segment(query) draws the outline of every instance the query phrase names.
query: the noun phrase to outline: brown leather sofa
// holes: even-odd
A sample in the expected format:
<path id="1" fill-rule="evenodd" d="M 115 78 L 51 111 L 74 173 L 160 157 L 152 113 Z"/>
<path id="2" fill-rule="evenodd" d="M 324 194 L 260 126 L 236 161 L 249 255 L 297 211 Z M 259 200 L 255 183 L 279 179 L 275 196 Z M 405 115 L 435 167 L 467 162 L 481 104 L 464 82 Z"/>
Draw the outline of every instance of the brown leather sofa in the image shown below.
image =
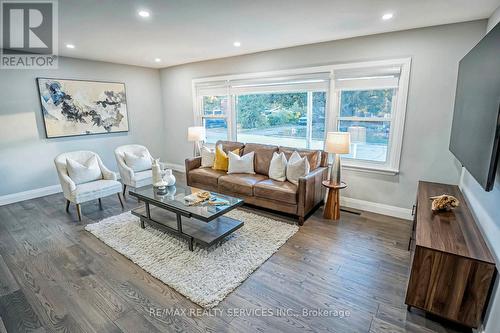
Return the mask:
<path id="1" fill-rule="evenodd" d="M 328 155 L 324 151 L 299 149 L 277 146 L 226 141 L 218 141 L 216 145 L 222 144 L 223 150 L 227 152 L 239 148 L 242 155 L 255 151 L 254 167 L 256 174 L 230 174 L 210 168 L 201 168 L 201 157 L 186 159 L 185 164 L 187 185 L 237 197 L 243 199 L 245 203 L 298 216 L 299 225 L 303 225 L 305 217 L 315 208 L 322 204 L 325 196 L 325 189 L 321 184 L 323 180 L 327 179 L 328 169 Z M 307 156 L 310 166 L 310 173 L 304 177 L 300 178 L 298 186 L 287 181 L 281 182 L 273 180 L 268 177 L 270 162 L 274 152 L 284 152 L 288 159 L 295 149 L 302 156 Z"/>

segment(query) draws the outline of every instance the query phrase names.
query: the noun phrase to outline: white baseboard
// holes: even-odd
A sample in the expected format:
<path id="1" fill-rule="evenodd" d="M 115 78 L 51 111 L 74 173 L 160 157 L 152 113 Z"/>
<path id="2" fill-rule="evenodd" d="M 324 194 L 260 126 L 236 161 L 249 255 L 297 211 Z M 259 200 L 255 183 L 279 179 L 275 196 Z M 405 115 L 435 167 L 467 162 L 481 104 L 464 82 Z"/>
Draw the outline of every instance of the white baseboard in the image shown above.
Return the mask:
<path id="1" fill-rule="evenodd" d="M 0 206 L 31 199 L 45 196 L 57 193 L 62 192 L 62 189 L 60 185 L 53 185 L 45 187 L 31 190 L 0 196 Z"/>
<path id="2" fill-rule="evenodd" d="M 183 165 L 173 163 L 169 163 L 167 162 L 163 164 L 167 167 L 175 171 L 181 172 L 185 172 L 185 166 Z"/>
<path id="3" fill-rule="evenodd" d="M 389 205 L 367 201 L 353 198 L 345 197 L 341 197 L 341 205 L 350 208 L 367 211 L 375 213 L 394 217 L 409 220 L 413 220 L 412 213 L 411 209 L 408 209 Z"/>
<path id="4" fill-rule="evenodd" d="M 345 197 L 341 197 L 341 205 L 350 208 L 367 211 L 380 214 L 404 219 L 408 220 L 412 220 L 411 209 L 407 209 L 389 205 L 383 204 L 357 199 Z M 31 199 L 61 192 L 62 190 L 60 185 L 54 185 L 46 187 L 27 191 L 0 196 L 0 206 Z M 164 163 L 167 167 L 179 172 L 185 172 L 185 168 L 183 165 L 172 163 Z"/>

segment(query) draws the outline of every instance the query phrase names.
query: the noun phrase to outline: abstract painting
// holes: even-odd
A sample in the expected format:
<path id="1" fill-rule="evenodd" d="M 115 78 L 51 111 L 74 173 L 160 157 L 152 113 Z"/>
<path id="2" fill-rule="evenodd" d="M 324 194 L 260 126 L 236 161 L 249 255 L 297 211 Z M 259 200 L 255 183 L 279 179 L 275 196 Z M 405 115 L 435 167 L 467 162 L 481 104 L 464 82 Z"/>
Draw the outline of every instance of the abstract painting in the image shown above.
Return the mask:
<path id="1" fill-rule="evenodd" d="M 37 78 L 43 116 L 47 138 L 106 133 L 124 132 L 128 131 L 128 119 L 125 88 L 124 83 L 90 81 L 43 78 Z"/>

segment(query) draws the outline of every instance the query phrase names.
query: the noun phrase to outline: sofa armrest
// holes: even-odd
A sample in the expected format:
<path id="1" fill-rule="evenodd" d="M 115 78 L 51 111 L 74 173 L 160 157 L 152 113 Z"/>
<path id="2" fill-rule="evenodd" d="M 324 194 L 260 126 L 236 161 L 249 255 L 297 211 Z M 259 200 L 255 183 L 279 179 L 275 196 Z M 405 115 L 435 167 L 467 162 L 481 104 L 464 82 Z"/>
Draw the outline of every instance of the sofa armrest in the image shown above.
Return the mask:
<path id="1" fill-rule="evenodd" d="M 197 157 L 195 157 L 186 159 L 185 162 L 185 169 L 186 173 L 187 173 L 192 170 L 200 167 L 201 165 L 201 156 Z"/>
<path id="2" fill-rule="evenodd" d="M 191 186 L 192 183 L 190 177 L 190 171 L 191 171 L 200 167 L 201 165 L 201 156 L 197 157 L 195 157 L 186 159 L 185 161 L 185 165 L 186 181 L 188 186 Z"/>
<path id="3" fill-rule="evenodd" d="M 324 199 L 325 195 L 325 188 L 322 184 L 323 180 L 327 179 L 328 173 L 328 167 L 319 167 L 305 176 L 300 178 L 299 179 L 299 183 L 298 190 L 299 198 L 298 215 L 303 218 L 307 213 Z"/>

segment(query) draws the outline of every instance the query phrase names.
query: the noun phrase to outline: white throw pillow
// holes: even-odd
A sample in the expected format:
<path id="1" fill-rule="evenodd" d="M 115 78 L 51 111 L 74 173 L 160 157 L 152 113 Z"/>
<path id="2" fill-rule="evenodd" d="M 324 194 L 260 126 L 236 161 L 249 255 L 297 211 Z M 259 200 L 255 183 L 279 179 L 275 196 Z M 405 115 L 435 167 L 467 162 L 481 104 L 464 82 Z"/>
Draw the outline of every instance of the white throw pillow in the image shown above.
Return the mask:
<path id="1" fill-rule="evenodd" d="M 299 178 L 300 178 L 308 174 L 310 170 L 310 166 L 307 157 L 301 157 L 297 151 L 294 151 L 288 161 L 286 171 L 286 176 L 287 180 L 296 185 L 298 185 Z"/>
<path id="2" fill-rule="evenodd" d="M 286 176 L 287 160 L 285 154 L 282 152 L 278 154 L 279 153 L 275 152 L 274 151 L 272 159 L 270 163 L 269 174 L 269 178 L 275 180 L 280 181 L 284 181 L 286 180 Z"/>
<path id="3" fill-rule="evenodd" d="M 201 149 L 201 167 L 212 167 L 214 163 L 215 155 L 215 151 L 214 149 L 210 149 L 204 146 Z"/>
<path id="4" fill-rule="evenodd" d="M 83 164 L 69 158 L 66 159 L 66 166 L 69 176 L 75 184 L 80 184 L 102 179 L 102 174 L 96 156 L 92 156 Z"/>
<path id="5" fill-rule="evenodd" d="M 228 152 L 228 174 L 238 173 L 255 174 L 254 169 L 254 152 L 251 152 L 242 156 L 240 156 L 232 152 Z"/>
<path id="6" fill-rule="evenodd" d="M 126 152 L 124 152 L 124 159 L 127 166 L 131 168 L 134 172 L 138 172 L 148 170 L 152 168 L 152 159 L 150 155 L 147 151 L 143 151 L 138 154 L 137 155 L 132 153 Z"/>

